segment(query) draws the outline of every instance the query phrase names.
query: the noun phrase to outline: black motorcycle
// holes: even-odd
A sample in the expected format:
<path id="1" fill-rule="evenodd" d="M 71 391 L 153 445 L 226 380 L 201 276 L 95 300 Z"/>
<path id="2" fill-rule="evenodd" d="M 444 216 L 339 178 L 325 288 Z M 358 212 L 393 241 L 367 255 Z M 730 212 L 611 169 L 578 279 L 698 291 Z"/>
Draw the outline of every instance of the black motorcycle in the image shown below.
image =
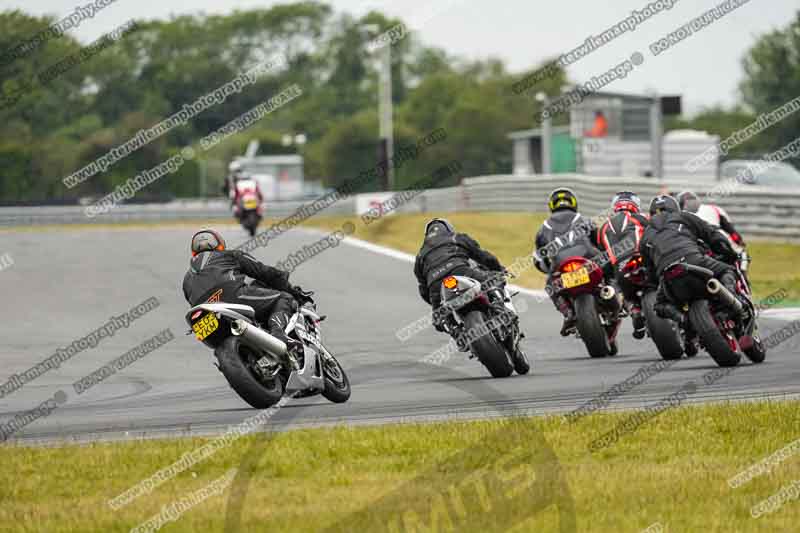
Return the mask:
<path id="1" fill-rule="evenodd" d="M 737 291 L 742 298 L 738 298 L 716 279 L 711 270 L 684 262 L 676 262 L 664 269 L 661 280 L 670 299 L 685 315 L 682 324 L 682 331 L 687 349 L 687 356 L 696 353 L 697 343 L 708 352 L 720 367 L 738 366 L 742 353 L 755 363 L 763 362 L 766 355 L 766 348 L 759 336 L 755 310 L 747 280 L 737 263 L 735 269 L 737 276 Z"/>
<path id="2" fill-rule="evenodd" d="M 456 341 L 461 350 L 469 349 L 472 357 L 477 358 L 487 369 L 493 377 L 508 377 L 515 371 L 519 374 L 527 374 L 531 368 L 526 355 L 519 344 L 524 335 L 520 332 L 518 316 L 511 300 L 515 294 L 511 294 L 506 288 L 501 289 L 495 286 L 484 286 L 474 279 L 464 276 L 447 276 L 442 282 L 441 291 L 442 311 L 447 314 L 444 322 L 446 330 Z"/>

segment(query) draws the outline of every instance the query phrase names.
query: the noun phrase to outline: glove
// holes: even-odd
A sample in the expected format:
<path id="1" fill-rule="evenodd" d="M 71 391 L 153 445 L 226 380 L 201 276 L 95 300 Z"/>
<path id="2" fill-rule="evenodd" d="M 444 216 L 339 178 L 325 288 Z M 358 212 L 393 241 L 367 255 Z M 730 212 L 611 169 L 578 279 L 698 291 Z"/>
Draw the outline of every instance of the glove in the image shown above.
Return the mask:
<path id="1" fill-rule="evenodd" d="M 720 254 L 724 261 L 730 264 L 734 264 L 738 259 L 738 254 L 733 248 L 727 241 L 723 241 L 720 247 Z"/>
<path id="2" fill-rule="evenodd" d="M 292 286 L 289 292 L 296 299 L 301 302 L 313 301 L 312 297 L 314 293 L 313 291 L 305 291 L 298 286 Z"/>

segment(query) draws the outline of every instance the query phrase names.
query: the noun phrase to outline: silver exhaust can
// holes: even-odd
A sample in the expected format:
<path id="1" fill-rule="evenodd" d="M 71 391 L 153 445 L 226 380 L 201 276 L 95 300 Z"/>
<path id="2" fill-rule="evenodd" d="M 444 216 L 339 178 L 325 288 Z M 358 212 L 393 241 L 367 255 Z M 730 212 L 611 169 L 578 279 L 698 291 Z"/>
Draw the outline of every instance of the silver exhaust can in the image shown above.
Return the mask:
<path id="1" fill-rule="evenodd" d="M 284 342 L 259 328 L 240 319 L 233 321 L 231 327 L 231 331 L 233 335 L 240 337 L 245 344 L 253 348 L 264 352 L 276 359 L 276 362 L 281 362 L 287 354 L 287 347 Z"/>
<path id="2" fill-rule="evenodd" d="M 743 304 L 721 283 L 716 279 L 712 278 L 707 283 L 707 289 L 710 294 L 718 298 L 721 302 L 729 307 L 734 309 L 737 313 L 741 313 L 743 309 Z"/>

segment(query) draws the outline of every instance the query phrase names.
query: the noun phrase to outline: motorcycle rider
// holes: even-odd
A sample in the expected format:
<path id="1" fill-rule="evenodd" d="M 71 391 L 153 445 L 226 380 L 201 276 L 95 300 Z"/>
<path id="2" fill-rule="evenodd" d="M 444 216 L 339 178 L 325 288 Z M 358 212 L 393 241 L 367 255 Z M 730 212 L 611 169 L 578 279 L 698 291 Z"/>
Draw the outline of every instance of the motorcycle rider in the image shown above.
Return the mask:
<path id="1" fill-rule="evenodd" d="M 255 193 L 257 198 L 259 212 L 263 201 L 263 196 L 257 181 L 256 181 L 248 174 L 243 171 L 234 178 L 234 195 L 232 200 L 232 204 L 234 207 L 234 213 L 237 217 L 241 215 L 240 202 L 240 198 L 248 192 Z"/>
<path id="2" fill-rule="evenodd" d="M 193 235 L 191 242 L 191 254 L 190 267 L 183 280 L 183 292 L 188 303 L 193 306 L 208 302 L 222 302 L 248 305 L 254 309 L 256 322 L 266 326 L 269 333 L 283 341 L 295 356 L 303 356 L 302 343 L 287 336 L 285 330 L 291 316 L 297 308 L 297 302 L 309 301 L 313 294 L 289 283 L 289 273 L 264 264 L 241 250 L 227 250 L 225 240 L 216 230 L 202 229 Z M 255 281 L 246 283 L 246 275 Z"/>
<path id="3" fill-rule="evenodd" d="M 681 210 L 677 200 L 669 195 L 655 196 L 650 205 L 651 220 L 644 233 L 641 244 L 641 251 L 653 280 L 657 284 L 664 271 L 672 264 L 680 261 L 706 268 L 712 271 L 717 279 L 733 294 L 741 298 L 736 287 L 736 277 L 734 269 L 728 264 L 710 257 L 703 252 L 698 241 L 702 239 L 712 250 L 731 263 L 737 259 L 737 255 L 727 238 L 695 214 Z M 669 299 L 662 282 L 657 293 L 655 311 L 660 317 L 673 320 L 679 323 L 683 322 L 683 315 Z"/>
<path id="4" fill-rule="evenodd" d="M 730 236 L 734 243 L 741 247 L 745 246 L 744 240 L 742 236 L 735 228 L 730 217 L 725 210 L 714 204 L 702 203 L 698 195 L 691 191 L 682 191 L 677 197 L 681 210 L 688 211 L 695 214 L 712 226 L 722 229 Z"/>
<path id="5" fill-rule="evenodd" d="M 231 206 L 234 206 L 235 187 L 235 183 L 237 180 L 244 172 L 243 165 L 237 161 L 232 161 L 229 165 L 228 169 L 229 171 L 223 184 L 222 191 L 228 197 L 231 202 Z"/>
<path id="6" fill-rule="evenodd" d="M 439 309 L 441 305 L 440 289 L 443 278 L 452 275 L 468 276 L 482 283 L 492 280 L 497 280 L 498 289 L 502 290 L 502 278 L 489 272 L 504 273 L 505 269 L 494 255 L 480 247 L 477 241 L 466 234 L 458 233 L 450 222 L 442 218 L 435 218 L 426 223 L 424 240 L 415 261 L 414 271 L 418 284 L 419 293 L 422 299 L 432 307 L 433 324 L 437 331 L 445 332 L 445 315 L 440 317 Z M 497 303 L 499 311 L 505 311 L 505 306 L 501 302 Z M 471 267 L 470 260 L 476 261 L 481 268 Z"/>
<path id="7" fill-rule="evenodd" d="M 628 262 L 635 254 L 639 253 L 639 248 L 644 231 L 649 221 L 640 211 L 641 207 L 641 200 L 635 193 L 628 191 L 620 191 L 614 197 L 611 204 L 613 215 L 608 216 L 598 232 L 598 243 L 605 249 L 610 263 L 615 269 L 615 280 L 624 297 L 624 304 L 631 315 L 634 329 L 633 336 L 637 339 L 643 338 L 646 333 L 646 323 L 640 306 L 634 303 L 638 301 L 636 293 L 637 288 L 630 283 L 626 281 L 620 267 Z M 629 239 L 633 241 L 633 245 L 627 251 L 623 247 L 623 243 Z"/>
<path id="8" fill-rule="evenodd" d="M 551 215 L 543 224 L 536 235 L 535 244 L 534 263 L 537 269 L 548 276 L 545 288 L 557 310 L 563 315 L 564 319 L 560 334 L 566 337 L 576 324 L 576 316 L 568 300 L 559 295 L 553 283 L 552 270 L 558 266 L 561 259 L 571 256 L 580 256 L 595 260 L 596 263 L 604 267 L 604 274 L 608 273 L 606 261 L 597 259 L 601 253 L 594 244 L 598 242 L 596 225 L 578 212 L 578 201 L 574 192 L 566 188 L 559 188 L 549 194 L 548 205 Z"/>

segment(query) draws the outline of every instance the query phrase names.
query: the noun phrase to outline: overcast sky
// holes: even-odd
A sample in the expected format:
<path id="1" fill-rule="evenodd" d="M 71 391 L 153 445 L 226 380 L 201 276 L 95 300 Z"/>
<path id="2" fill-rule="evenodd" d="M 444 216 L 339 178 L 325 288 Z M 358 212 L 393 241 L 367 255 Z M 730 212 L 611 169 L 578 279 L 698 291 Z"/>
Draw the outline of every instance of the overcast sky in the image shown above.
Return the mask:
<path id="1" fill-rule="evenodd" d="M 570 79 L 580 82 L 602 72 L 638 51 L 644 54 L 646 62 L 625 79 L 615 81 L 607 90 L 632 93 L 653 92 L 684 95 L 684 111 L 695 112 L 700 108 L 718 103 L 729 105 L 737 101 L 737 87 L 742 77 L 741 58 L 759 35 L 787 25 L 800 8 L 800 0 L 752 0 L 656 58 L 648 52 L 648 45 L 718 4 L 721 0 L 671 0 L 675 6 L 640 24 L 633 33 L 629 32 L 569 67 Z M 371 6 L 418 26 L 421 41 L 445 49 L 448 53 L 470 58 L 502 57 L 512 72 L 520 72 L 547 58 L 569 50 L 583 43 L 589 35 L 596 35 L 627 17 L 633 9 L 642 9 L 651 0 L 492 0 L 330 0 L 329 4 L 339 11 L 362 14 Z M 267 0 L 193 0 L 182 2 L 170 0 L 119 0 L 80 25 L 74 34 L 87 42 L 132 18 L 167 19 L 170 15 L 202 12 L 217 13 L 268 7 L 282 2 Z M 0 0 L 1 10 L 17 8 L 33 14 L 51 14 L 62 18 L 91 0 Z"/>

